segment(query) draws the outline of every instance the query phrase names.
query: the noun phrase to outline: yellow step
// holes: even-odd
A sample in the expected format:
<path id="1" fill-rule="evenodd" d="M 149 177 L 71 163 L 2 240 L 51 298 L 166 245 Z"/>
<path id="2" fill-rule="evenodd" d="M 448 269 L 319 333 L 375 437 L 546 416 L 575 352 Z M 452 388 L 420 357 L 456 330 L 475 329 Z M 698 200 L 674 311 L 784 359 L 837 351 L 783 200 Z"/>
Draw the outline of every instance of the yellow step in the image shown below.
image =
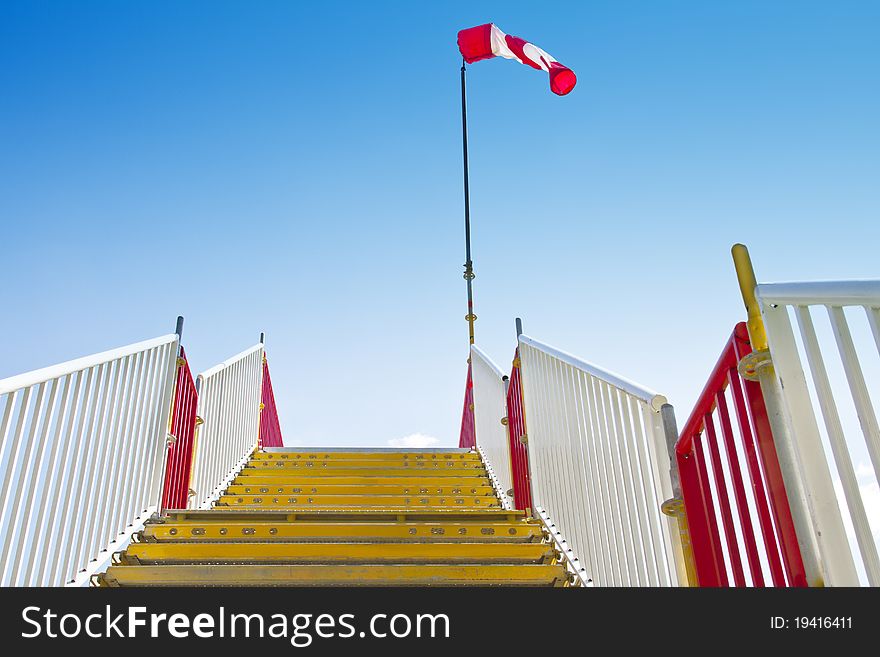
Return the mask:
<path id="1" fill-rule="evenodd" d="M 251 461 L 245 466 L 244 470 L 254 470 L 272 472 L 283 471 L 304 472 L 312 476 L 323 476 L 326 472 L 337 476 L 348 475 L 373 476 L 404 475 L 415 476 L 415 473 L 429 473 L 435 476 L 450 476 L 449 472 L 459 476 L 480 476 L 485 473 L 485 468 L 481 463 L 455 462 L 405 463 L 384 465 L 368 461 L 334 462 L 330 461 L 288 462 L 278 461 L 274 462 L 260 461 Z"/>
<path id="2" fill-rule="evenodd" d="M 114 556 L 120 564 L 226 563 L 236 562 L 261 563 L 372 563 L 459 563 L 476 564 L 499 563 L 552 563 L 556 561 L 556 552 L 552 545 L 540 543 L 334 543 L 178 543 L 134 543 L 124 552 Z"/>
<path id="3" fill-rule="evenodd" d="M 201 510 L 168 510 L 168 517 L 171 521 L 188 520 L 214 520 L 229 521 L 233 520 L 290 521 L 317 520 L 350 521 L 361 522 L 370 520 L 377 521 L 395 520 L 402 522 L 413 520 L 450 521 L 476 521 L 480 522 L 489 520 L 512 521 L 522 520 L 525 516 L 523 511 L 494 508 L 443 509 L 427 511 L 408 508 L 392 509 L 359 508 L 343 509 L 253 509 L 230 507 L 223 507 L 219 509 Z"/>
<path id="4" fill-rule="evenodd" d="M 457 495 L 443 496 L 419 495 L 404 496 L 400 495 L 322 495 L 302 494 L 294 495 L 253 494 L 249 495 L 221 495 L 216 506 L 229 505 L 298 507 L 296 506 L 322 506 L 330 508 L 369 507 L 391 508 L 408 507 L 475 507 L 500 506 L 499 500 L 493 496 L 461 496 Z"/>
<path id="5" fill-rule="evenodd" d="M 329 522 L 299 521 L 289 522 L 284 519 L 247 521 L 221 518 L 211 518 L 147 523 L 140 535 L 141 541 L 324 541 L 328 540 L 353 542 L 360 541 L 386 542 L 403 541 L 455 541 L 530 542 L 541 541 L 543 537 L 542 527 L 533 521 L 494 521 L 376 522 Z"/>
<path id="6" fill-rule="evenodd" d="M 566 586 L 570 579 L 564 567 L 557 565 L 348 565 L 245 565 L 213 564 L 209 565 L 116 565 L 109 567 L 106 573 L 98 577 L 96 583 L 105 586 L 385 586 Z"/>
<path id="7" fill-rule="evenodd" d="M 256 452 L 251 456 L 251 460 L 282 461 L 334 460 L 339 461 L 385 461 L 390 462 L 413 461 L 480 461 L 479 455 L 474 452 L 450 453 L 389 452 L 280 452 Z"/>
<path id="8" fill-rule="evenodd" d="M 310 476 L 305 473 L 296 473 L 274 472 L 264 473 L 260 471 L 253 470 L 240 472 L 231 485 L 267 486 L 295 486 L 299 487 L 328 485 L 333 486 L 359 486 L 386 485 L 410 487 L 471 487 L 476 486 L 491 487 L 487 475 L 463 477 L 449 476 L 426 476 L 415 474 L 388 477 L 376 476 L 372 477 L 356 476 Z"/>
<path id="9" fill-rule="evenodd" d="M 325 495 L 429 495 L 447 496 L 452 495 L 494 496 L 494 491 L 491 486 L 426 486 L 421 484 L 405 485 L 341 485 L 317 483 L 313 485 L 256 485 L 244 483 L 230 485 L 224 493 L 229 496 L 266 494 L 279 495 L 294 495 L 298 494 Z"/>

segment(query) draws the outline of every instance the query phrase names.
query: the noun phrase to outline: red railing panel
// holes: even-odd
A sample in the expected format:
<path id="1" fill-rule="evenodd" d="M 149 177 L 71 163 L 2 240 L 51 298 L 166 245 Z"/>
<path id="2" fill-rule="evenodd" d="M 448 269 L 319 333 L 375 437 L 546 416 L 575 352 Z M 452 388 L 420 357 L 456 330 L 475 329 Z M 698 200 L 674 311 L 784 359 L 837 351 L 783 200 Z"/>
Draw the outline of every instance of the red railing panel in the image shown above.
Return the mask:
<path id="1" fill-rule="evenodd" d="M 264 355 L 263 364 L 263 373 L 261 399 L 260 432 L 259 431 L 260 447 L 283 447 L 283 441 L 271 378 L 269 371 L 267 360 Z"/>
<path id="2" fill-rule="evenodd" d="M 518 349 L 516 350 L 508 386 L 507 397 L 508 436 L 512 471 L 515 509 L 528 510 L 532 507 L 529 467 L 527 447 L 521 439 L 527 434 L 523 402 L 521 372 Z"/>
<path id="3" fill-rule="evenodd" d="M 776 586 L 806 586 L 806 578 L 775 449 L 771 430 L 759 385 L 740 376 L 736 366 L 741 358 L 751 352 L 746 325 L 740 322 L 729 338 L 676 444 L 676 456 L 693 549 L 699 586 L 727 586 L 732 578 L 735 586 L 764 586 L 768 578 Z M 734 431 L 728 394 L 736 417 L 738 432 Z"/>
<path id="4" fill-rule="evenodd" d="M 474 417 L 474 405 L 473 390 L 472 369 L 469 361 L 467 374 L 466 387 L 465 391 L 461 425 L 459 447 L 473 449 L 476 445 Z"/>
<path id="5" fill-rule="evenodd" d="M 168 448 L 162 499 L 162 509 L 183 509 L 187 507 L 193 451 L 198 395 L 193 377 L 189 367 L 183 347 L 181 346 L 174 400 L 172 406 L 171 433 L 175 438 L 173 444 Z"/>

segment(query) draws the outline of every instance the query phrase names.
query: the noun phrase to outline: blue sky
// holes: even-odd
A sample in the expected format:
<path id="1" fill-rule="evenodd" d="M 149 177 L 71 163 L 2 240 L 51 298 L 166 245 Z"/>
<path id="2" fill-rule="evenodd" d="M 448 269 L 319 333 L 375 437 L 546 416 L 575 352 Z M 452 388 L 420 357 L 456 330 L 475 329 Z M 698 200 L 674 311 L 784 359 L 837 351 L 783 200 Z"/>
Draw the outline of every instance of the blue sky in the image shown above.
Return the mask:
<path id="1" fill-rule="evenodd" d="M 467 355 L 463 254 L 457 30 L 488 21 L 534 42 L 577 71 L 579 86 L 564 99 L 550 93 L 545 75 L 502 59 L 477 63 L 468 69 L 477 342 L 506 369 L 514 347 L 514 317 L 522 316 L 527 333 L 666 393 L 683 423 L 732 325 L 744 317 L 728 250 L 736 240 L 749 243 L 760 280 L 877 277 L 880 195 L 878 2 L 575 2 L 313 3 L 273 2 L 14 2 L 0 1 L 0 304 L 0 377 L 171 331 L 178 313 L 186 316 L 185 343 L 197 372 L 248 346 L 264 331 L 286 441 L 290 444 L 380 445 L 416 432 L 456 442 Z"/>

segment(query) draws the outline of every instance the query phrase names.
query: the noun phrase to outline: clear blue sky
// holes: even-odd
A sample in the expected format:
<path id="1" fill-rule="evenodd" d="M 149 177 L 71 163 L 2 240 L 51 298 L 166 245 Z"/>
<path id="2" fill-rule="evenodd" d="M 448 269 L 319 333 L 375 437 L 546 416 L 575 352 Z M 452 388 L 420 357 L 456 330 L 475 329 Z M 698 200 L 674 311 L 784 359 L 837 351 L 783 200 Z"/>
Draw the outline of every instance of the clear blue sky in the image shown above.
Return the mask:
<path id="1" fill-rule="evenodd" d="M 467 357 L 463 255 L 457 29 L 490 21 L 543 47 L 578 73 L 579 86 L 565 99 L 551 95 L 545 75 L 507 60 L 480 62 L 469 69 L 472 204 L 478 343 L 506 369 L 514 347 L 514 316 L 523 317 L 527 333 L 653 387 L 669 397 L 683 422 L 723 341 L 743 313 L 728 252 L 733 241 L 749 243 L 760 280 L 877 277 L 880 236 L 880 47 L 878 2 L 448 2 L 438 3 L 150 2 L 0 2 L 0 377 L 172 331 L 176 314 L 186 315 L 185 341 L 195 370 L 205 369 L 267 335 L 267 346 L 287 444 L 379 444 L 417 432 L 456 442 Z"/>

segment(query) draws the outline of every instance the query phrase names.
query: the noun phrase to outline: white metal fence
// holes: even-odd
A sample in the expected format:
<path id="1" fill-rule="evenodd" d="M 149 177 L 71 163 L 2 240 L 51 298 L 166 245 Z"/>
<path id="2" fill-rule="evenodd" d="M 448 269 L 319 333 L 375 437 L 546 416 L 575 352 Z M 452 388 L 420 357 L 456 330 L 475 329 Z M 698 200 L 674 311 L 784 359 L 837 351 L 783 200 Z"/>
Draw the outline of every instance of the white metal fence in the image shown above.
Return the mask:
<path id="1" fill-rule="evenodd" d="M 519 344 L 531 474 L 535 506 L 546 510 L 567 540 L 595 586 L 661 586 L 685 584 L 680 546 L 673 520 L 661 514 L 661 503 L 672 496 L 666 438 L 660 412 L 667 399 L 656 393 L 521 334 Z"/>
<path id="2" fill-rule="evenodd" d="M 782 418 L 788 426 L 792 444 L 780 446 L 777 437 L 777 449 L 790 450 L 797 478 L 792 487 L 800 494 L 791 504 L 802 503 L 807 507 L 803 515 L 810 523 L 826 585 L 858 585 L 860 573 L 872 586 L 880 586 L 880 562 L 876 542 L 880 531 L 880 491 L 876 490 L 880 465 L 880 430 L 869 390 L 876 390 L 880 379 L 877 357 L 880 352 L 880 281 L 833 282 L 760 284 L 756 291 L 765 324 L 779 396 L 783 403 Z M 873 513 L 868 505 L 867 496 L 875 497 Z M 804 372 L 803 359 L 811 373 L 809 383 Z M 831 390 L 848 390 L 849 394 L 835 395 Z M 815 407 L 821 412 L 822 426 L 817 421 Z M 865 374 L 873 375 L 870 387 Z M 794 326 L 798 327 L 799 341 L 795 337 Z M 833 475 L 829 460 L 835 464 Z M 849 513 L 842 517 L 841 507 Z M 847 528 L 853 541 L 848 541 Z"/>
<path id="3" fill-rule="evenodd" d="M 0 380 L 0 476 L 0 528 L 2 585 L 59 585 L 71 581 L 133 522 L 147 514 L 158 498 L 179 340 L 177 335 L 169 335 Z"/>
<path id="4" fill-rule="evenodd" d="M 203 420 L 195 447 L 193 475 L 190 486 L 196 493 L 190 504 L 196 508 L 209 508 L 227 483 L 255 448 L 258 441 L 263 359 L 263 344 L 258 344 L 197 376 L 199 395 L 197 415 Z"/>
<path id="5" fill-rule="evenodd" d="M 489 357 L 476 346 L 471 346 L 471 357 L 474 403 L 474 423 L 477 447 L 481 452 L 500 495 L 505 508 L 512 508 L 512 495 L 507 494 L 513 488 L 507 428 L 504 423 L 506 416 L 506 376 Z"/>

